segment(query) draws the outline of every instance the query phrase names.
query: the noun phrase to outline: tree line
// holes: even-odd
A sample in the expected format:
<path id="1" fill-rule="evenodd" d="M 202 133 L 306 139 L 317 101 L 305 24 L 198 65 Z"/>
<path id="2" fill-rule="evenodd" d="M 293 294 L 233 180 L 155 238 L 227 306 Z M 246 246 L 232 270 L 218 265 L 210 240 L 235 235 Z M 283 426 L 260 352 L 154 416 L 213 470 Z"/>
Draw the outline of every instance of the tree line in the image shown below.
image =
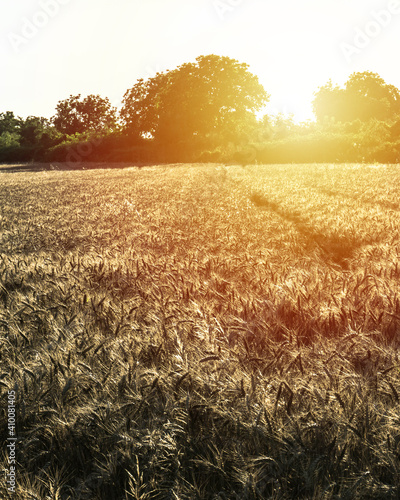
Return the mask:
<path id="1" fill-rule="evenodd" d="M 0 162 L 50 161 L 57 162 L 101 161 L 110 162 L 207 162 L 274 163 L 297 162 L 398 162 L 400 158 L 400 91 L 394 86 L 386 83 L 378 74 L 366 71 L 352 74 L 342 88 L 329 81 L 314 93 L 313 108 L 315 120 L 298 124 L 291 118 L 284 115 L 256 117 L 271 98 L 247 64 L 226 57 L 209 55 L 198 57 L 194 63 L 186 63 L 173 70 L 161 72 L 146 80 L 140 79 L 125 94 L 119 111 L 105 98 L 98 95 L 72 95 L 58 102 L 54 116 L 49 119 L 33 116 L 23 119 L 16 117 L 12 111 L 0 112 Z"/>

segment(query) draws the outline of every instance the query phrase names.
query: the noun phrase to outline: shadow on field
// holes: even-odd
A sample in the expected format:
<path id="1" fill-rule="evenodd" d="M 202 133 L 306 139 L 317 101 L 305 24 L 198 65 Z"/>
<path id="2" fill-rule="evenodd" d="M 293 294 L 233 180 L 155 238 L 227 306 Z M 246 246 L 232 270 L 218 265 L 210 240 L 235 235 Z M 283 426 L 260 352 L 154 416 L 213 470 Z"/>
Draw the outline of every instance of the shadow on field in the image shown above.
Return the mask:
<path id="1" fill-rule="evenodd" d="M 334 234 L 329 235 L 313 229 L 311 225 L 311 221 L 304 219 L 300 214 L 286 211 L 276 202 L 268 200 L 262 195 L 255 193 L 250 198 L 254 205 L 260 208 L 267 209 L 276 214 L 284 220 L 292 223 L 305 240 L 306 248 L 310 250 L 318 248 L 321 252 L 325 261 L 339 265 L 343 269 L 349 269 L 349 259 L 351 259 L 355 251 L 367 243 L 363 241 L 354 239 L 351 235 L 345 234 L 342 235 Z"/>
<path id="2" fill-rule="evenodd" d="M 55 162 L 51 163 L 32 163 L 10 164 L 0 164 L 0 173 L 25 173 L 29 172 L 33 173 L 47 171 L 75 171 L 101 169 L 121 169 L 135 167 L 140 169 L 142 167 L 159 165 L 160 163 L 151 162 L 139 163 L 119 162 L 121 163 L 95 162 L 72 162 L 68 163 Z"/>
<path id="3" fill-rule="evenodd" d="M 318 186 L 311 186 L 316 189 L 321 193 L 327 196 L 338 198 L 342 198 L 354 201 L 360 201 L 364 204 L 373 207 L 378 206 L 386 210 L 400 211 L 400 205 L 397 203 L 385 200 L 377 200 L 371 201 L 368 199 L 362 199 L 358 193 L 351 194 L 347 194 L 340 191 L 329 188 L 325 188 Z"/>

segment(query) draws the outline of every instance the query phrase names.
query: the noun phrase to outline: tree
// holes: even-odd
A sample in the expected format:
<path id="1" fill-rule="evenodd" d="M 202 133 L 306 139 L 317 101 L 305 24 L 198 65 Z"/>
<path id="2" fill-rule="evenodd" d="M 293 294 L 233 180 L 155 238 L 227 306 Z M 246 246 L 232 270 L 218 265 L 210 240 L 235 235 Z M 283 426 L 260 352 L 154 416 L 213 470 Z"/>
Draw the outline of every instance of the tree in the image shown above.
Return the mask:
<path id="1" fill-rule="evenodd" d="M 385 82 L 378 74 L 367 71 L 363 72 L 354 73 L 350 76 L 343 89 L 338 86 L 333 86 L 331 80 L 314 94 L 313 109 L 318 121 L 322 121 L 328 119 L 334 119 L 341 122 L 350 122 L 358 119 L 364 122 L 373 119 L 388 121 L 389 120 L 394 120 L 400 112 L 400 92 L 395 86 L 386 84 Z"/>
<path id="2" fill-rule="evenodd" d="M 386 99 L 390 106 L 394 108 L 399 108 L 400 102 L 400 92 L 395 86 L 386 84 L 385 82 L 378 74 L 367 71 L 365 72 L 353 73 L 346 83 L 346 90 L 362 97 L 370 99 L 382 100 Z"/>
<path id="3" fill-rule="evenodd" d="M 6 132 L 1 133 L 0 136 L 0 148 L 17 147 L 21 146 L 20 145 L 20 137 L 18 133 L 5 131 Z"/>
<path id="4" fill-rule="evenodd" d="M 6 132 L 13 134 L 18 134 L 21 122 L 21 118 L 15 116 L 12 111 L 8 111 L 4 113 L 0 113 L 0 135 Z"/>
<path id="5" fill-rule="evenodd" d="M 175 147 L 192 145 L 200 142 L 204 147 L 204 141 L 216 141 L 237 140 L 245 128 L 255 126 L 255 113 L 268 101 L 269 96 L 259 82 L 257 77 L 248 71 L 248 65 L 226 57 L 209 55 L 197 57 L 196 63 L 186 63 L 171 71 L 159 73 L 145 81 L 140 79 L 124 96 L 121 116 L 126 130 L 133 135 L 154 138 L 157 144 Z"/>
<path id="6" fill-rule="evenodd" d="M 53 146 L 62 141 L 63 135 L 55 129 L 50 120 L 44 117 L 28 116 L 25 120 L 21 120 L 19 131 L 20 137 L 20 142 L 21 146 L 34 147 L 45 150 Z"/>
<path id="7" fill-rule="evenodd" d="M 46 118 L 33 116 L 26 117 L 26 119 L 21 121 L 20 128 L 21 145 L 26 146 L 37 145 L 45 132 L 45 130 L 50 126 L 49 122 Z"/>
<path id="8" fill-rule="evenodd" d="M 4 113 L 0 113 L 0 148 L 19 147 L 20 143 L 20 126 L 22 121 L 20 117 L 16 117 L 12 111 L 8 111 Z"/>
<path id="9" fill-rule="evenodd" d="M 68 135 L 72 135 L 77 133 L 96 132 L 103 132 L 113 130 L 117 127 L 117 121 L 116 108 L 111 106 L 108 98 L 103 98 L 98 95 L 89 94 L 86 98 L 82 99 L 80 94 L 74 96 L 72 95 L 67 99 L 58 102 L 55 115 L 52 119 L 52 122 L 58 131 Z"/>

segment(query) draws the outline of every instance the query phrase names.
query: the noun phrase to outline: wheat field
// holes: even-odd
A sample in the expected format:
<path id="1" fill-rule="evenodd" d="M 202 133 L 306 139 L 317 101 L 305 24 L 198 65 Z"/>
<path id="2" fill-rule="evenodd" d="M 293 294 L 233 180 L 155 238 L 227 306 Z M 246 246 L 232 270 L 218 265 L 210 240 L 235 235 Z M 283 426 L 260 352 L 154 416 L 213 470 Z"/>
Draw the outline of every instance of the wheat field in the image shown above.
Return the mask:
<path id="1" fill-rule="evenodd" d="M 23 500 L 204 499 L 395 499 L 400 497 L 400 294 L 400 168 L 394 165 L 235 165 L 197 164 L 72 170 L 0 167 L 0 430 L 3 444 L 7 442 L 7 391 L 15 391 L 17 446 L 15 498 Z M 8 469 L 6 444 L 0 450 L 1 469 Z M 9 494 L 3 474 L 0 489 L 4 499 Z"/>

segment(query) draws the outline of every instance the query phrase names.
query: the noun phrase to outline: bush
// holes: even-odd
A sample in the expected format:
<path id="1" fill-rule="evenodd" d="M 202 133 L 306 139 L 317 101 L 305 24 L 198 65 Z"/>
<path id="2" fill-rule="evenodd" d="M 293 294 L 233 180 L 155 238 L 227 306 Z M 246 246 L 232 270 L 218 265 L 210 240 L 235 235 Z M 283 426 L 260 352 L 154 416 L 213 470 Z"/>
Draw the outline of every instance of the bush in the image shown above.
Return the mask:
<path id="1" fill-rule="evenodd" d="M 29 146 L 24 147 L 18 146 L 11 146 L 7 147 L 0 148 L 0 163 L 25 162 L 34 161 L 32 160 L 40 159 L 39 156 L 40 156 L 39 151 L 37 147 Z"/>
<path id="2" fill-rule="evenodd" d="M 303 137 L 289 137 L 283 140 L 277 141 L 272 141 L 259 147 L 256 160 L 261 163 L 297 163 L 348 162 L 361 161 L 357 144 L 351 135 L 345 135 L 317 133 Z"/>
<path id="3" fill-rule="evenodd" d="M 400 143 L 384 142 L 378 145 L 377 145 L 368 152 L 367 160 L 368 162 L 391 163 L 398 163 L 400 160 Z"/>
<path id="4" fill-rule="evenodd" d="M 142 140 L 140 141 L 135 141 L 124 135 L 117 133 L 111 133 L 105 136 L 93 136 L 79 135 L 71 136 L 65 141 L 57 145 L 49 150 L 46 155 L 46 161 L 55 161 L 71 163 L 90 162 L 145 162 L 151 160 L 151 142 Z"/>

